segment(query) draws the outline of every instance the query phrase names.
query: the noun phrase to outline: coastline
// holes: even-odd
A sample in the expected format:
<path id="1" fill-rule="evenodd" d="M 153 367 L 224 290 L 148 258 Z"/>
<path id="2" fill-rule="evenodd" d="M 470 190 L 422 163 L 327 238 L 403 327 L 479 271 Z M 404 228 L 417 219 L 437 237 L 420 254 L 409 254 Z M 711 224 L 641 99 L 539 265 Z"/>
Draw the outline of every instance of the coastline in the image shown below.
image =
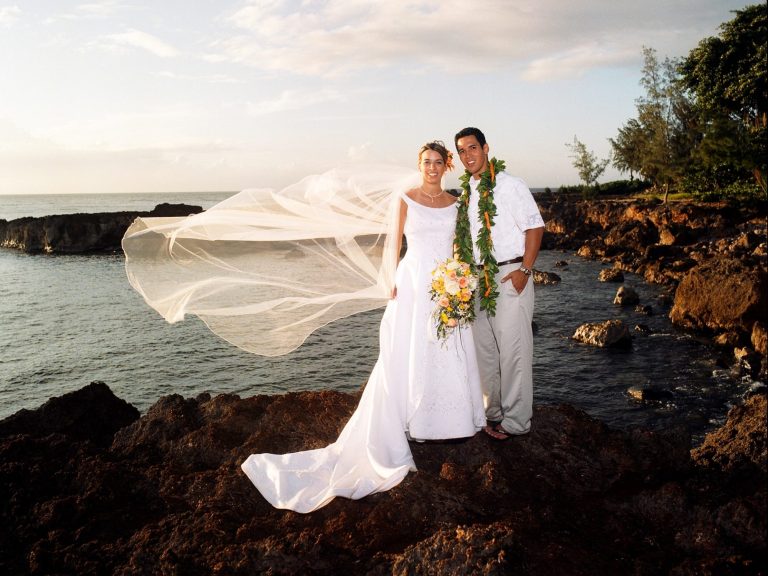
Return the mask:
<path id="1" fill-rule="evenodd" d="M 0 422 L 0 473 L 4 524 L 0 541 L 0 567 L 10 573 L 194 573 L 233 574 L 313 572 L 318 574 L 355 573 L 383 574 L 424 571 L 539 574 L 550 573 L 633 574 L 766 573 L 766 404 L 764 387 L 730 412 L 727 424 L 711 432 L 695 450 L 685 429 L 617 431 L 570 405 L 536 406 L 532 433 L 497 445 L 480 434 L 464 442 L 411 445 L 419 470 L 391 491 L 356 501 L 339 499 L 309 516 L 272 509 L 240 472 L 239 463 L 253 451 L 285 452 L 320 447 L 332 442 L 357 403 L 358 395 L 327 391 L 244 398 L 235 395 L 163 396 L 143 416 L 99 382 L 52 400 L 35 410 L 22 410 Z M 667 297 L 679 316 L 676 325 L 720 344 L 725 365 L 736 364 L 743 374 L 764 379 L 766 364 L 758 327 L 765 321 L 765 217 L 719 209 L 699 212 L 696 206 L 627 201 L 582 202 L 567 198 L 539 199 L 547 222 L 546 248 L 571 250 L 668 288 Z M 736 299 L 719 304 L 724 269 Z"/>
<path id="2" fill-rule="evenodd" d="M 629 198 L 588 201 L 551 193 L 537 198 L 547 225 L 543 248 L 573 250 L 581 257 L 609 264 L 616 270 L 634 273 L 650 283 L 664 286 L 667 292 L 666 300 L 672 304 L 670 319 L 675 327 L 711 341 L 722 349 L 721 365 L 736 365 L 742 375 L 765 382 L 768 378 L 768 223 L 765 206 L 740 210 L 725 203 L 707 204 L 686 201 L 664 204 L 658 201 Z"/>
<path id="3" fill-rule="evenodd" d="M 75 254 L 113 252 L 120 250 L 122 237 L 129 226 L 137 217 L 182 217 L 204 211 L 202 207 L 184 204 L 160 203 L 152 211 L 131 211 L 69 214 L 62 214 L 38 217 L 25 217 L 9 220 L 0 219 L 0 248 L 16 250 L 32 254 Z"/>
<path id="4" fill-rule="evenodd" d="M 355 501 L 338 498 L 322 509 L 306 515 L 272 509 L 241 472 L 238 465 L 252 452 L 281 452 L 320 447 L 334 440 L 357 403 L 358 395 L 326 391 L 242 398 L 232 395 L 162 398 L 142 417 L 101 383 L 96 383 L 0 421 L 0 503 L 4 520 L 0 548 L 0 565 L 6 573 L 217 574 L 389 574 L 393 573 L 554 574 L 765 574 L 766 564 L 766 395 L 758 393 L 731 411 L 727 422 L 694 451 L 684 430 L 619 432 L 569 406 L 536 406 L 531 433 L 498 444 L 481 434 L 465 441 L 411 445 L 418 469 L 392 490 Z"/>
<path id="5" fill-rule="evenodd" d="M 766 292 L 766 238 L 764 210 L 738 211 L 726 205 L 674 202 L 667 205 L 631 197 L 585 201 L 571 195 L 543 193 L 537 198 L 548 223 L 543 245 L 552 256 L 561 250 L 576 254 L 591 266 L 612 266 L 600 271 L 600 289 L 606 309 L 597 316 L 590 314 L 569 319 L 569 330 L 551 333 L 551 325 L 544 326 L 550 336 L 572 339 L 574 329 L 586 320 L 600 320 L 607 324 L 610 318 L 624 318 L 637 350 L 644 350 L 655 339 L 655 320 L 649 316 L 664 316 L 667 323 L 672 322 L 681 340 L 694 340 L 707 349 L 708 374 L 743 392 L 766 381 Z M 67 254 L 112 254 L 116 258 L 129 211 L 95 214 L 74 214 L 12 220 L 9 224 L 24 232 L 23 238 L 47 236 L 51 219 L 56 218 L 57 242 L 40 252 L 40 242 L 28 244 L 32 257 L 23 259 L 31 264 L 44 254 L 60 255 L 62 262 L 78 262 Z M 657 362 L 652 377 L 644 379 L 640 369 L 628 379 L 627 386 L 612 392 L 632 395 L 650 411 L 657 393 L 686 401 L 685 381 L 686 366 L 675 366 L 674 376 L 666 378 Z M 635 306 L 617 301 L 620 291 L 640 281 L 662 294 Z M 81 373 L 77 386 L 98 378 L 124 391 L 125 382 L 113 380 L 109 372 Z M 195 206 L 162 204 L 154 212 L 163 207 L 167 214 L 184 214 L 201 209 Z M 546 283 L 558 275 L 538 269 L 533 277 L 537 284 Z M 567 261 L 558 262 L 549 257 L 543 267 L 552 271 L 562 264 L 568 277 Z M 53 389 L 22 406 L 31 408 L 59 391 Z M 143 411 L 156 400 L 157 394 L 139 400 Z M 220 391 L 244 393 L 243 387 L 229 386 Z M 695 423 L 706 431 L 706 421 L 694 414 Z M 18 241 L 6 253 L 19 252 L 24 242 Z M 721 422 L 726 413 L 724 407 L 711 423 Z M 94 217 L 99 221 L 98 234 L 91 234 Z M 599 334 L 586 343 L 600 346 Z M 554 402 L 570 400 L 555 392 Z M 356 380 L 345 385 L 349 391 L 359 385 Z M 114 239 L 110 245 L 102 242 L 104 236 Z M 625 284 L 623 271 L 632 273 Z M 187 390 L 184 394 L 193 395 L 201 390 Z M 17 381 L 15 386 L 27 386 L 25 382 Z M 670 361 L 662 355 L 656 361 Z M 75 386 L 67 383 L 66 389 L 73 390 Z"/>

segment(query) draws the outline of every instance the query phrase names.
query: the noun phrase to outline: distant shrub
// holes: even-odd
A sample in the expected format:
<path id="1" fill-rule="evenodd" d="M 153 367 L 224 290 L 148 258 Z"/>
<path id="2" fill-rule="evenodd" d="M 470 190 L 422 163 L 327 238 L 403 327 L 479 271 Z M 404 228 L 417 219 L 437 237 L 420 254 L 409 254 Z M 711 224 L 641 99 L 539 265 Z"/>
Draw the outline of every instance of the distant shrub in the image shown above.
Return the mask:
<path id="1" fill-rule="evenodd" d="M 745 181 L 740 181 L 734 182 L 724 187 L 724 195 L 728 198 L 734 198 L 738 200 L 750 201 L 757 200 L 766 200 L 766 194 L 762 191 L 760 187 L 754 180 Z"/>
<path id="2" fill-rule="evenodd" d="M 600 195 L 605 195 L 616 196 L 637 194 L 646 190 L 651 187 L 651 183 L 649 181 L 637 179 L 631 180 L 618 180 L 600 184 L 598 185 Z"/>
<path id="3" fill-rule="evenodd" d="M 598 196 L 617 196 L 630 195 L 642 192 L 651 187 L 651 183 L 644 180 L 635 179 L 633 180 L 621 180 L 613 181 L 588 187 L 582 184 L 576 185 L 564 185 L 559 187 L 558 193 L 563 194 L 580 194 L 584 199 L 594 198 Z"/>
<path id="4" fill-rule="evenodd" d="M 579 185 L 561 185 L 558 189 L 558 193 L 566 195 L 575 194 L 582 194 L 585 185 L 577 184 Z"/>
<path id="5" fill-rule="evenodd" d="M 696 200 L 705 202 L 728 201 L 738 203 L 766 200 L 765 194 L 752 179 L 740 178 L 725 184 L 721 184 L 710 179 L 704 178 L 699 175 L 689 175 L 680 182 L 679 190 L 688 194 Z"/>

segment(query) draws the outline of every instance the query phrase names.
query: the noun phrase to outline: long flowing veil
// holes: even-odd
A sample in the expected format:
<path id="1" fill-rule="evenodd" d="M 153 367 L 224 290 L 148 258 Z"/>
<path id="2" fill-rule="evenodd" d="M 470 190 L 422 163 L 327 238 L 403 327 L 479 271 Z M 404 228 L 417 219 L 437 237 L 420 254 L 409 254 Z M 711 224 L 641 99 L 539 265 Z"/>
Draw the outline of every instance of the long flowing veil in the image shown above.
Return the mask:
<path id="1" fill-rule="evenodd" d="M 128 229 L 122 241 L 129 281 L 149 305 L 171 323 L 182 320 L 187 313 L 199 316 L 214 333 L 236 346 L 260 355 L 277 356 L 299 347 L 314 330 L 337 319 L 384 305 L 391 292 L 397 260 L 397 218 L 401 193 L 418 184 L 419 172 L 391 166 L 371 166 L 336 170 L 308 177 L 280 191 L 248 189 L 200 213 L 183 218 L 138 218 Z"/>

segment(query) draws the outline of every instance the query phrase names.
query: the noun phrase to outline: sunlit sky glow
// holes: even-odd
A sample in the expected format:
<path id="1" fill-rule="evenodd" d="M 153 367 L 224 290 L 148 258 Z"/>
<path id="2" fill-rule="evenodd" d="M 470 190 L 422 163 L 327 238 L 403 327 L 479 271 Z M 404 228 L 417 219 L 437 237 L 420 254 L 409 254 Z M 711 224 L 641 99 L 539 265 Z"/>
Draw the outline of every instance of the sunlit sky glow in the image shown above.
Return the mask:
<path id="1" fill-rule="evenodd" d="M 660 57 L 684 57 L 702 38 L 718 34 L 718 26 L 751 2 L 728 0 L 471 0 L 389 0 L 377 2 L 358 0 L 94 0 L 85 3 L 63 0 L 25 0 L 10 4 L 0 0 L 0 194 L 219 191 L 235 191 L 249 187 L 281 187 L 310 174 L 351 163 L 383 162 L 415 167 L 417 149 L 426 140 L 439 139 L 451 144 L 456 130 L 471 124 L 484 130 L 494 156 L 505 159 L 509 170 L 537 188 L 578 182 L 566 145 L 575 135 L 602 158 L 607 156 L 618 127 L 634 115 L 644 46 L 655 47 Z M 610 169 L 601 181 L 621 177 Z M 456 173 L 445 184 L 455 185 Z"/>

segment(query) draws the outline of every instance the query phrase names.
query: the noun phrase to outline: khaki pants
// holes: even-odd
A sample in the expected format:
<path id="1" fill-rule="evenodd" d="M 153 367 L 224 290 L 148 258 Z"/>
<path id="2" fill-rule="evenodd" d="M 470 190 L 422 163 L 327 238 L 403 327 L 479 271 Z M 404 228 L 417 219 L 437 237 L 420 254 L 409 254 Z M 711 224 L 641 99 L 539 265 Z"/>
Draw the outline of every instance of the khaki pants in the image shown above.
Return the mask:
<path id="1" fill-rule="evenodd" d="M 505 431 L 514 434 L 524 434 L 529 431 L 532 414 L 533 392 L 532 366 L 533 350 L 532 320 L 534 308 L 534 282 L 531 276 L 522 292 L 518 294 L 510 280 L 501 284 L 501 278 L 517 268 L 520 264 L 510 264 L 501 267 L 496 278 L 499 288 L 495 317 L 491 317 L 479 308 L 480 298 L 476 299 L 477 313 L 473 328 L 473 333 L 485 403 L 487 420 L 500 422 Z"/>

